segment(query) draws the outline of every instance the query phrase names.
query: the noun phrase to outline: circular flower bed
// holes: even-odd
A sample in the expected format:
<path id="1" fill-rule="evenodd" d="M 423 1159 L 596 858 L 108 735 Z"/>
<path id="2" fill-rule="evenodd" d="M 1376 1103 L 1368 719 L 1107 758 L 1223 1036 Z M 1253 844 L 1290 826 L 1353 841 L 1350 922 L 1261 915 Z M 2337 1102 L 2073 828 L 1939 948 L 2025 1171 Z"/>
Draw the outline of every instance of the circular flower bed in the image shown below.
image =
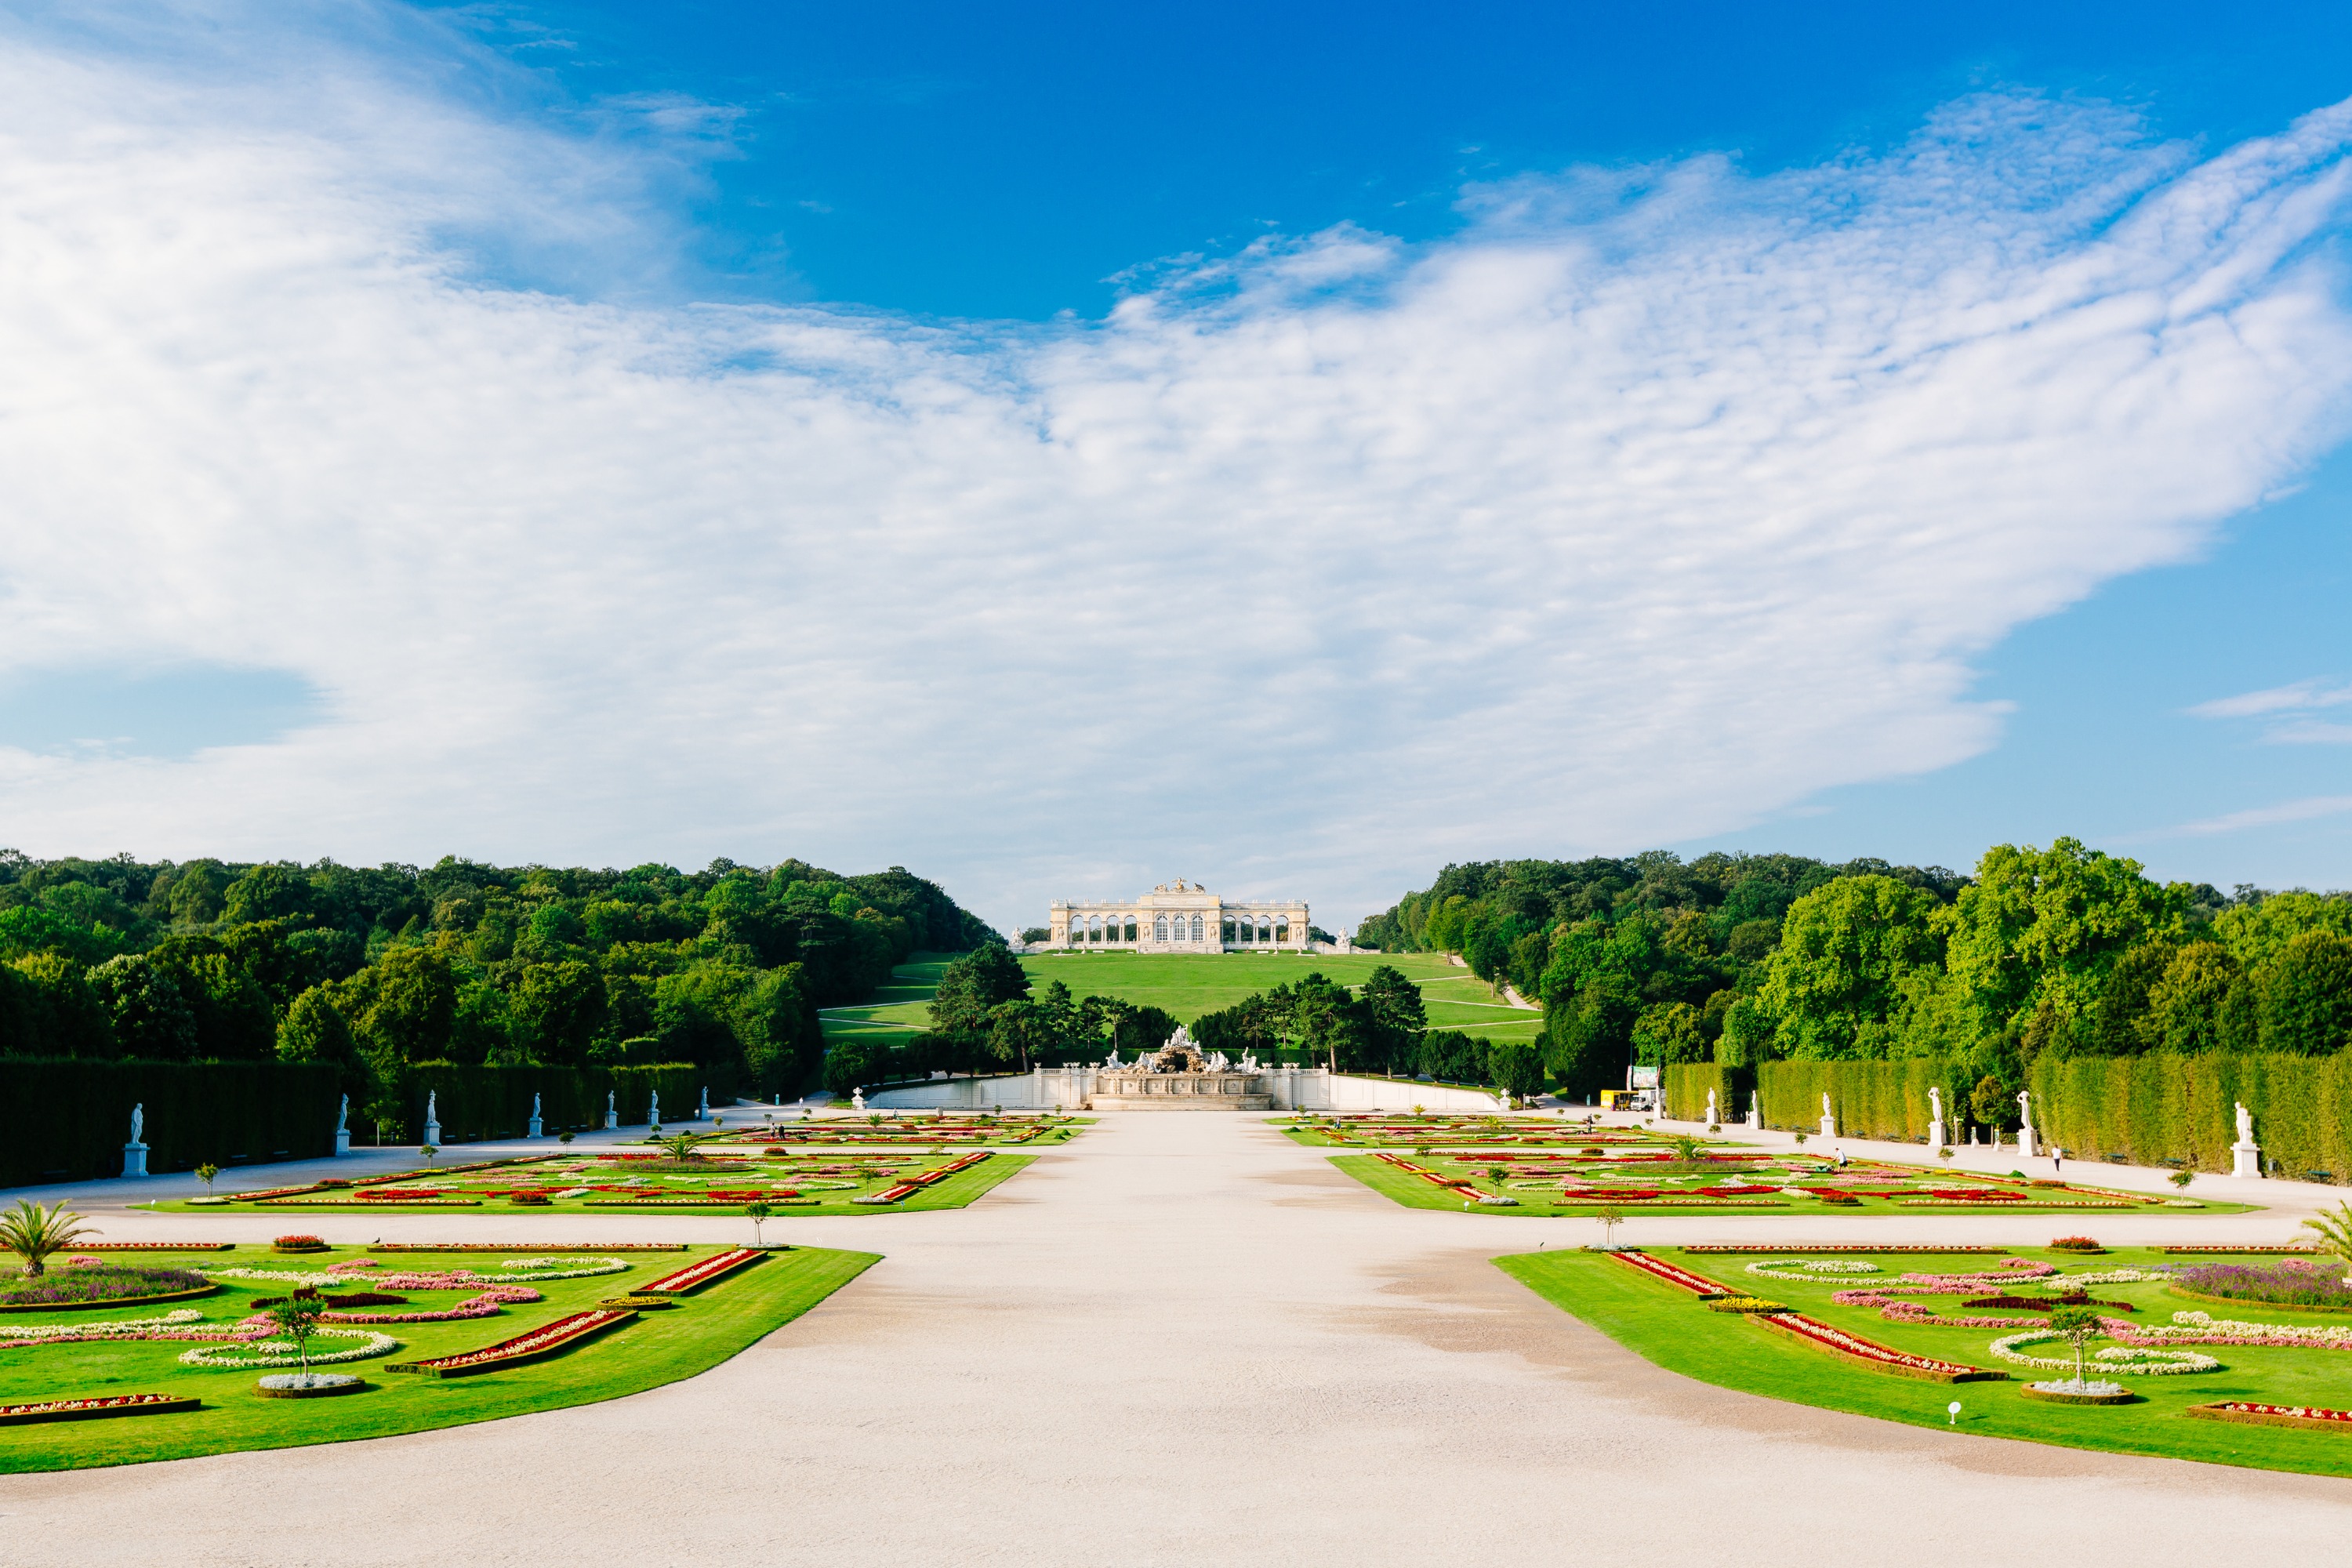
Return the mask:
<path id="1" fill-rule="evenodd" d="M 2136 1402 L 2139 1397 L 2117 1384 L 2096 1381 L 2065 1380 L 2024 1384 L 2020 1391 L 2026 1398 L 2053 1403 L 2089 1405 L 2114 1405 Z"/>
<path id="2" fill-rule="evenodd" d="M 266 1375 L 257 1381 L 257 1392 L 260 1397 L 295 1399 L 326 1397 L 363 1392 L 368 1386 L 360 1377 L 351 1374 L 311 1373 Z"/>
<path id="3" fill-rule="evenodd" d="M 302 1366 L 302 1361 L 292 1341 L 257 1340 L 230 1344 L 203 1344 L 182 1353 L 177 1359 L 181 1364 L 194 1368 L 220 1369 Z M 313 1331 L 319 1338 L 356 1339 L 362 1343 L 346 1350 L 310 1352 L 307 1359 L 312 1366 L 378 1357 L 398 1348 L 400 1342 L 392 1336 L 362 1328 L 342 1328 L 321 1325 Z"/>
<path id="4" fill-rule="evenodd" d="M 76 1258 L 68 1267 L 35 1276 L 19 1271 L 0 1274 L 0 1308 L 27 1310 L 89 1306 L 129 1305 L 154 1300 L 205 1293 L 215 1287 L 202 1275 L 184 1268 L 142 1267 L 104 1264 L 94 1258 Z"/>
<path id="5" fill-rule="evenodd" d="M 2221 1364 L 2217 1359 L 2193 1351 L 2145 1349 L 2113 1346 L 2098 1350 L 2089 1359 L 2102 1372 L 2150 1376 L 2194 1374 L 2219 1370 Z M 2037 1357 L 2023 1353 L 2023 1347 L 2057 1341 L 2063 1336 L 2046 1327 L 2012 1334 L 1995 1340 L 1990 1347 L 1995 1356 L 2017 1364 L 2072 1373 L 2075 1364 L 2074 1359 Z"/>
<path id="6" fill-rule="evenodd" d="M 2049 1245 L 2052 1249 L 2084 1254 L 2103 1254 L 2107 1250 L 2094 1239 L 2086 1237 L 2078 1236 L 2054 1238 Z"/>
<path id="7" fill-rule="evenodd" d="M 282 1254 L 310 1253 L 329 1250 L 329 1244 L 315 1235 L 290 1235 L 272 1238 L 272 1251 Z"/>
<path id="8" fill-rule="evenodd" d="M 1878 1265 L 1857 1259 L 1814 1259 L 1776 1258 L 1756 1261 L 1746 1266 L 1746 1272 L 1764 1278 L 1782 1279 L 1826 1277 L 1846 1277 L 1880 1273 Z"/>

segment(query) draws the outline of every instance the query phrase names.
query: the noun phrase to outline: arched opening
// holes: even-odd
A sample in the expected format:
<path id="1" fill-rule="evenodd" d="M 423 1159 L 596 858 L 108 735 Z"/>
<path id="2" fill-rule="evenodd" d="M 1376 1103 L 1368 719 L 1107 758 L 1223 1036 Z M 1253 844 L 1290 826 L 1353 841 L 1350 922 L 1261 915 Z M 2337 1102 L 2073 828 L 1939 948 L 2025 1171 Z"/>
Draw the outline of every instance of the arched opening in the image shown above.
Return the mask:
<path id="1" fill-rule="evenodd" d="M 1164 914 L 1160 914 L 1154 918 L 1154 941 L 1163 942 L 1169 941 L 1168 917 Z"/>

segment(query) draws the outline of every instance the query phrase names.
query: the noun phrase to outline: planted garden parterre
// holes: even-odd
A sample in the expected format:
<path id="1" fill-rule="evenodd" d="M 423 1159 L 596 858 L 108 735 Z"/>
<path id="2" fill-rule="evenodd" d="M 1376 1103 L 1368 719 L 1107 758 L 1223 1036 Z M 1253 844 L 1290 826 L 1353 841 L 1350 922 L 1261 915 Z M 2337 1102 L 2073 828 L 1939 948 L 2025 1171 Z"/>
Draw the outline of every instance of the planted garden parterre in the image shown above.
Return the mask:
<path id="1" fill-rule="evenodd" d="M 1497 1258 L 1497 1264 L 1548 1300 L 1670 1371 L 1744 1392 L 1919 1425 L 1947 1426 L 1948 1399 L 1963 1404 L 1958 1426 L 1969 1432 L 2078 1447 L 2328 1474 L 2352 1474 L 2352 1290 L 2336 1258 L 2170 1254 L 2161 1248 L 1966 1250 L 1694 1249 L 1559 1250 Z M 2129 1402 L 2104 1406 L 2050 1403 L 2028 1396 L 2032 1384 L 2071 1384 L 2075 1353 L 2057 1334 L 2067 1307 L 2089 1309 L 2098 1326 L 2082 1351 L 2087 1377 L 2116 1386 Z"/>
<path id="2" fill-rule="evenodd" d="M 874 1254 L 830 1249 L 695 1247 L 664 1251 L 483 1252 L 441 1257 L 351 1247 L 287 1257 L 249 1246 L 205 1255 L 184 1266 L 217 1289 L 203 1298 L 166 1306 L 59 1308 L 0 1316 L 0 1472 L 77 1468 L 389 1435 L 582 1404 L 646 1390 L 709 1369 L 807 1310 L 877 1260 Z M 362 1376 L 364 1389 L 332 1400 L 266 1397 L 257 1380 L 296 1368 L 295 1348 L 267 1315 L 272 1305 L 307 1292 L 324 1309 L 307 1350 L 310 1366 Z M 71 1252 L 49 1264 L 50 1278 L 108 1266 L 75 1262 Z"/>
<path id="3" fill-rule="evenodd" d="M 1591 1215 L 1605 1208 L 1624 1214 L 1675 1213 L 1890 1214 L 2015 1212 L 2084 1215 L 2200 1210 L 2216 1213 L 2244 1212 L 2250 1205 L 2109 1190 L 2056 1179 L 1963 1173 L 1879 1162 L 1836 1163 L 1802 1154 L 1743 1151 L 1685 1142 L 1679 1151 L 1649 1142 L 1579 1142 L 1573 1149 L 1444 1149 L 1429 1137 L 1405 1153 L 1391 1150 L 1332 1159 L 1341 1170 L 1406 1206 L 1533 1215 Z"/>
<path id="4" fill-rule="evenodd" d="M 425 1211 L 453 1208 L 565 1214 L 738 1212 L 755 1203 L 796 1216 L 941 1209 L 964 1206 L 1024 1166 L 1033 1156 L 943 1144 L 925 1151 L 814 1150 L 732 1141 L 697 1144 L 688 1159 L 640 1147 L 610 1147 L 434 1168 L 146 1205 L 170 1212 L 248 1209 L 280 1214 Z"/>

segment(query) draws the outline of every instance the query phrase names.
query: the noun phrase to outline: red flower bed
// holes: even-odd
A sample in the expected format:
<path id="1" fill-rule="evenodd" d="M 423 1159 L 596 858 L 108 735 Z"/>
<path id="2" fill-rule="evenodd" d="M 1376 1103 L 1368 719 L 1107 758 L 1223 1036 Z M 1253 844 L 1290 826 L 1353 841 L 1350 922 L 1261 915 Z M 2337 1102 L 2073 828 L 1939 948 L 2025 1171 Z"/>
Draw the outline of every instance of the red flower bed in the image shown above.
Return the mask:
<path id="1" fill-rule="evenodd" d="M 1667 1282 L 1703 1296 L 1736 1294 L 1723 1284 L 1670 1264 L 1650 1255 L 1636 1251 L 1622 1250 L 1609 1254 L 1619 1261 Z"/>
<path id="2" fill-rule="evenodd" d="M 1693 1244 L 1684 1248 L 1687 1253 L 1720 1255 L 1853 1254 L 1979 1254 L 2002 1252 L 2008 1249 L 1982 1245 L 1932 1246 L 1928 1245 L 1843 1243 L 1840 1244 Z"/>
<path id="3" fill-rule="evenodd" d="M 767 1253 L 762 1249 L 739 1247 L 717 1254 L 675 1271 L 632 1291 L 636 1294 L 677 1294 L 688 1292 L 766 1257 Z"/>
<path id="4" fill-rule="evenodd" d="M 2283 1406 L 2253 1402 L 2230 1401 L 2188 1406 L 2185 1413 L 2195 1417 L 2237 1421 L 2242 1423 L 2352 1431 L 2352 1411 L 2310 1406 Z"/>
<path id="5" fill-rule="evenodd" d="M 889 1188 L 875 1194 L 853 1198 L 852 1202 L 859 1204 L 882 1205 L 898 1202 L 920 1190 L 917 1184 L 911 1181 L 903 1181 Z"/>
<path id="6" fill-rule="evenodd" d="M 198 1398 L 153 1393 L 115 1395 L 90 1399 L 59 1400 L 0 1405 L 0 1426 L 155 1414 L 200 1408 Z"/>
<path id="7" fill-rule="evenodd" d="M 465 1375 L 538 1359 L 565 1351 L 595 1332 L 636 1317 L 634 1310 L 600 1308 L 571 1314 L 543 1327 L 478 1351 L 412 1363 L 386 1364 L 385 1373 L 413 1373 L 431 1376 Z"/>
<path id="8" fill-rule="evenodd" d="M 1772 1193 L 1779 1189 L 1768 1185 L 1748 1184 L 1734 1184 L 1694 1189 L 1696 1193 L 1711 1196 L 1753 1195 Z"/>
<path id="9" fill-rule="evenodd" d="M 1793 1334 L 1845 1359 L 1896 1374 L 1945 1383 L 2005 1380 L 2008 1373 L 1906 1353 L 1853 1334 L 1797 1312 L 1755 1315 L 1755 1320 Z"/>
<path id="10" fill-rule="evenodd" d="M 234 1249 L 236 1244 L 206 1242 L 78 1242 L 69 1250 L 76 1253 L 107 1251 L 219 1251 Z"/>

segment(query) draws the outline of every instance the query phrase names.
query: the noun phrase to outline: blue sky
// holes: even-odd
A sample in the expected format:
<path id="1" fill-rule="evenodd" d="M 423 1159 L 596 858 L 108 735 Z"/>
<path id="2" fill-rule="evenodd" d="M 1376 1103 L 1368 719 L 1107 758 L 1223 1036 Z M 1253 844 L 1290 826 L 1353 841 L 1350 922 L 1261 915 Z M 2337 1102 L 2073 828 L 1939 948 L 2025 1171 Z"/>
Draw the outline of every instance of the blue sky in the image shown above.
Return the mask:
<path id="1" fill-rule="evenodd" d="M 2196 880 L 2352 886 L 2352 658 L 2341 629 L 2352 494 L 2352 311 L 2342 268 L 2352 15 L 2324 6 L 1215 7 L 138 4 L 0 7 L 0 128 L 17 138 L 0 253 L 19 257 L 0 316 L 1 436 L 0 811 L 32 852 L 595 861 L 804 858 L 928 869 L 997 921 L 1184 874 L 1236 894 L 1306 895 L 1346 922 L 1457 858 L 1741 847 L 1969 865 L 1988 843 L 2074 834 Z"/>

